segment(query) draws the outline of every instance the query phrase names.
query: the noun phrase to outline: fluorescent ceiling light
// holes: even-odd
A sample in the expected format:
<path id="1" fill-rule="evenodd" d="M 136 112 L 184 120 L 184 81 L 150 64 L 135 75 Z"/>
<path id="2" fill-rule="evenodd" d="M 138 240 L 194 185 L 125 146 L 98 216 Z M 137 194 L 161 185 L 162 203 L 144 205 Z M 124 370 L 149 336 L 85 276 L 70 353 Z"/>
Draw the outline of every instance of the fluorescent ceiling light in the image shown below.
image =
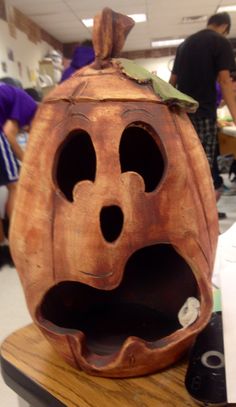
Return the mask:
<path id="1" fill-rule="evenodd" d="M 131 14 L 133 15 L 128 15 L 137 23 L 144 22 L 148 19 L 147 18 L 146 14 Z M 82 23 L 87 27 L 89 28 L 93 27 L 93 18 L 89 18 L 87 19 L 82 19 Z"/>
<path id="2" fill-rule="evenodd" d="M 89 18 L 87 19 L 82 19 L 82 23 L 87 27 L 89 28 L 93 26 L 93 18 Z"/>
<path id="3" fill-rule="evenodd" d="M 132 14 L 127 16 L 131 17 L 136 23 L 144 22 L 148 19 L 147 18 L 146 14 Z"/>
<path id="4" fill-rule="evenodd" d="M 236 5 L 228 5 L 224 6 L 220 6 L 217 10 L 217 13 L 224 12 L 235 12 L 236 10 Z"/>
<path id="5" fill-rule="evenodd" d="M 151 44 L 153 48 L 156 47 L 160 48 L 167 47 L 172 47 L 170 46 L 176 47 L 184 41 L 183 37 L 178 39 L 174 39 L 158 40 L 152 40 Z"/>

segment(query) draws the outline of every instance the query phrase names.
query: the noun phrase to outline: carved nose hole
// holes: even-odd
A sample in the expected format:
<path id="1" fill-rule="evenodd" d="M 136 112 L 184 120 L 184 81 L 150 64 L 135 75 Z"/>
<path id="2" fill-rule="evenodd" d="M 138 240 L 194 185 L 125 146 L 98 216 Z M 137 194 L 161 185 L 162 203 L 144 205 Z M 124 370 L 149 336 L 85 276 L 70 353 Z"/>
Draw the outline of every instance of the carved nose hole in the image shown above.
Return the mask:
<path id="1" fill-rule="evenodd" d="M 123 219 L 124 219 L 122 210 L 117 206 L 115 205 L 111 205 L 113 206 L 109 206 L 103 207 L 100 213 L 100 223 L 101 229 L 103 236 L 107 242 L 114 242 L 119 236 L 122 230 L 123 226 Z"/>

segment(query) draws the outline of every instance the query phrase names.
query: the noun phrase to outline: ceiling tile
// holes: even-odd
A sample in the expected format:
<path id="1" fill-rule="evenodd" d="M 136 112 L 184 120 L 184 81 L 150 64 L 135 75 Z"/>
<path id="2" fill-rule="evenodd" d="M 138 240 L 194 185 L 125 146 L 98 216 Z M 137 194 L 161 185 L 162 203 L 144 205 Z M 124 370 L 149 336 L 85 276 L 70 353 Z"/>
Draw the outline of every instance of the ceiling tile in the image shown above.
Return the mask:
<path id="1" fill-rule="evenodd" d="M 146 12 L 148 19 L 146 23 L 136 24 L 127 38 L 124 50 L 150 49 L 151 39 L 155 38 L 176 37 L 185 37 L 196 31 L 205 27 L 205 23 L 201 23 L 181 24 L 182 18 L 188 16 L 207 15 L 208 17 L 215 12 L 219 4 L 231 4 L 233 0 L 198 0 L 195 2 L 188 0 L 128 0 L 109 0 L 109 7 L 118 12 L 125 14 L 141 13 Z M 85 27 L 80 20 L 83 18 L 91 18 L 107 6 L 107 0 L 41 0 L 37 1 L 33 0 L 11 0 L 11 3 L 52 35 L 62 42 L 79 41 L 91 37 L 92 30 Z M 232 13 L 232 29 L 230 35 L 232 37 L 236 37 L 236 13 Z"/>

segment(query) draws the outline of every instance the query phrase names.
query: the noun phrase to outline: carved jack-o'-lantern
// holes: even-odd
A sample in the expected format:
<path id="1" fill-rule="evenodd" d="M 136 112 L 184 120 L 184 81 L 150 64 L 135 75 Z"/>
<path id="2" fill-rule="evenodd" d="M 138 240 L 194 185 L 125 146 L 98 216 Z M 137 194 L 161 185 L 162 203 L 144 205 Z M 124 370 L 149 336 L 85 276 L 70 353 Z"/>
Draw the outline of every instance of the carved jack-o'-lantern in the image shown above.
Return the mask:
<path id="1" fill-rule="evenodd" d="M 29 310 L 34 321 L 48 339 L 69 364 L 93 374 L 114 377 L 136 376 L 156 371 L 173 363 L 183 354 L 208 321 L 211 312 L 212 298 L 210 281 L 218 230 L 215 200 L 208 164 L 197 136 L 184 110 L 194 108 L 194 102 L 143 69 L 138 70 L 131 61 L 111 58 L 119 51 L 133 22 L 129 18 L 106 9 L 95 19 L 94 42 L 96 60 L 94 64 L 83 68 L 49 94 L 40 107 L 34 122 L 21 174 L 15 211 L 12 222 L 10 241 L 14 260 L 22 282 Z M 116 37 L 114 48 L 111 40 Z"/>

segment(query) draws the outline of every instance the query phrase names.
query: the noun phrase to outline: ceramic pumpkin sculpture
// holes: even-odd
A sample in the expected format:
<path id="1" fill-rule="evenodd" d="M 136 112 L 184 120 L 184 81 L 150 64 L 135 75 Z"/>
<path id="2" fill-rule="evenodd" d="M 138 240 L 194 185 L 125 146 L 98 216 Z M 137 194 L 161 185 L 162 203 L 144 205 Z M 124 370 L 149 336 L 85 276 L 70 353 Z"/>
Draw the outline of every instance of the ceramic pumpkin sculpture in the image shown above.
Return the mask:
<path id="1" fill-rule="evenodd" d="M 33 124 L 20 178 L 17 200 L 10 235 L 11 250 L 24 290 L 29 310 L 33 320 L 45 336 L 68 363 L 91 374 L 110 377 L 137 376 L 157 371 L 175 362 L 187 349 L 209 320 L 212 304 L 211 277 L 218 231 L 218 224 L 214 193 L 208 164 L 197 136 L 185 112 L 196 109 L 196 103 L 142 68 L 138 68 L 132 61 L 115 58 L 133 24 L 133 20 L 105 8 L 96 18 L 93 38 L 96 60 L 92 65 L 83 68 L 51 92 L 40 106 Z"/>

